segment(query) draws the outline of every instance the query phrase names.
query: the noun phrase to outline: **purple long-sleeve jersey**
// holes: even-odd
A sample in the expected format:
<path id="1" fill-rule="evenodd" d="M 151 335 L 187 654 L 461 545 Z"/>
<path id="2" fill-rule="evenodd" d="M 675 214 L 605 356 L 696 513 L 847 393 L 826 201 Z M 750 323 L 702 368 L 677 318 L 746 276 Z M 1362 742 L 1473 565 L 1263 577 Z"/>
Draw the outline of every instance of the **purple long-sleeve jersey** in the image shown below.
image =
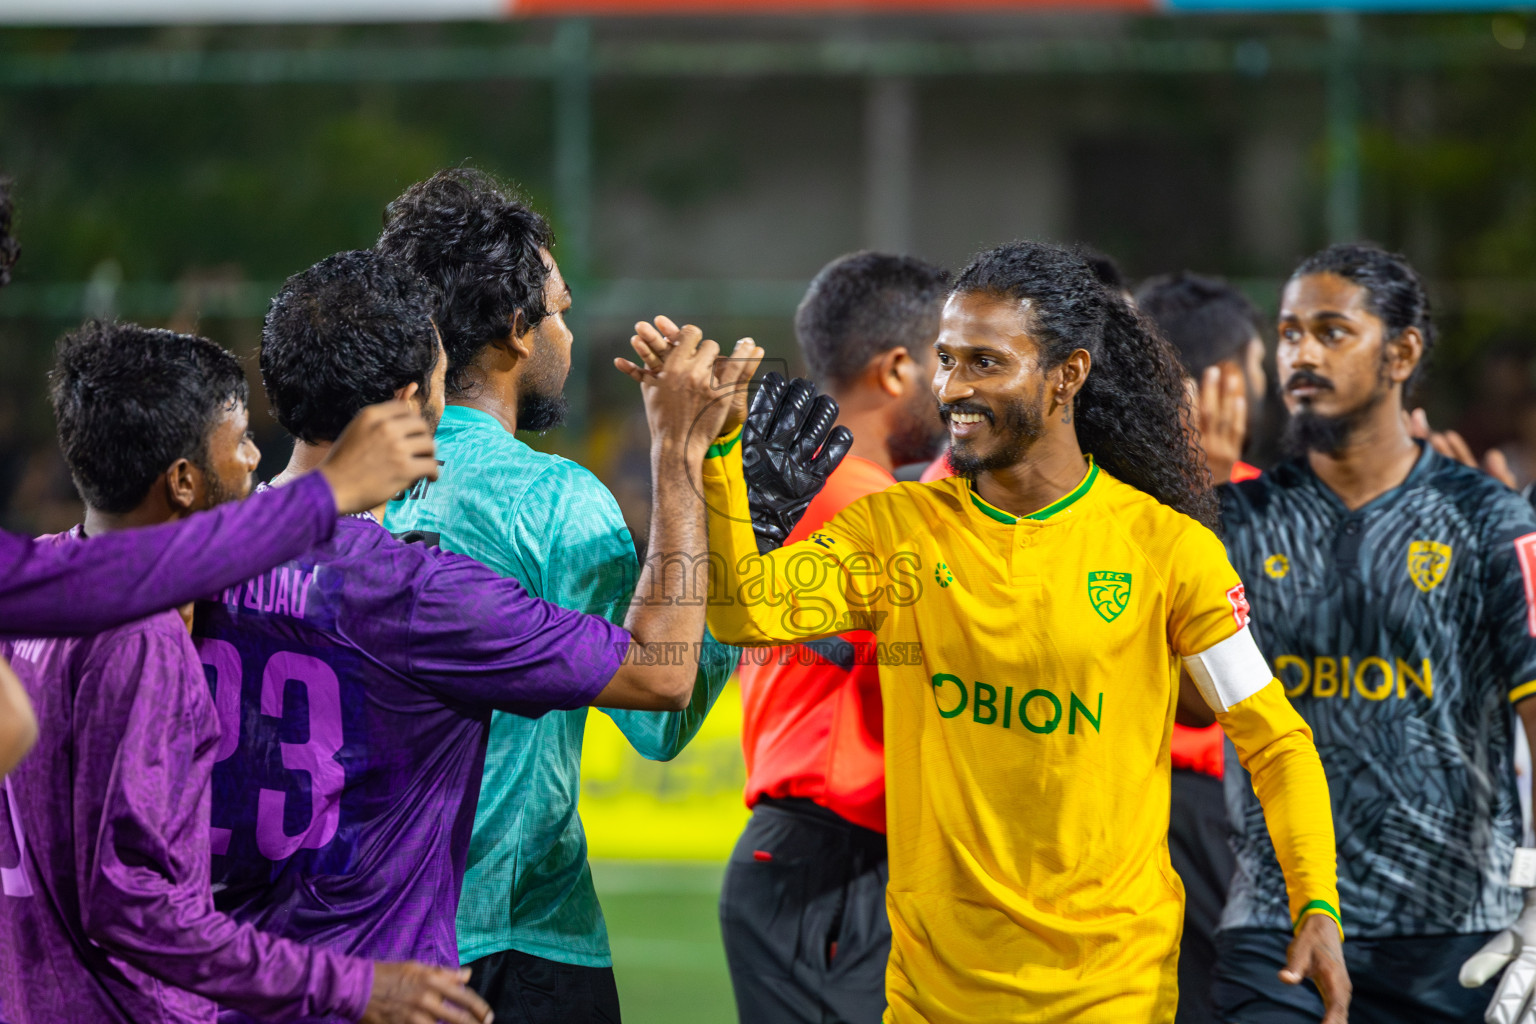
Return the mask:
<path id="1" fill-rule="evenodd" d="M 9 1024 L 209 1024 L 217 1018 L 216 1001 L 276 1022 L 325 1014 L 356 1021 L 366 1006 L 373 977 L 369 962 L 293 943 L 235 922 L 215 909 L 208 868 L 211 773 L 220 742 L 219 722 L 199 658 L 179 614 L 169 611 L 84 639 L 30 639 L 1 644 L 39 712 L 40 740 L 32 755 L 0 784 L 0 1019 Z"/>
<path id="2" fill-rule="evenodd" d="M 396 540 L 369 517 L 343 518 L 332 542 L 198 606 L 194 631 L 225 731 L 214 772 L 213 867 L 219 907 L 265 931 L 375 959 L 416 959 L 444 967 L 458 964 L 454 922 L 493 709 L 531 716 L 590 704 L 619 668 L 630 635 L 603 618 L 570 611 L 529 596 L 519 583 L 464 557 Z"/>
<path id="3" fill-rule="evenodd" d="M 338 517 L 329 483 L 317 473 L 309 473 L 292 484 L 171 524 L 104 535 L 82 544 L 55 545 L 0 531 L 0 637 L 90 635 L 210 595 L 297 555 L 332 537 Z"/>

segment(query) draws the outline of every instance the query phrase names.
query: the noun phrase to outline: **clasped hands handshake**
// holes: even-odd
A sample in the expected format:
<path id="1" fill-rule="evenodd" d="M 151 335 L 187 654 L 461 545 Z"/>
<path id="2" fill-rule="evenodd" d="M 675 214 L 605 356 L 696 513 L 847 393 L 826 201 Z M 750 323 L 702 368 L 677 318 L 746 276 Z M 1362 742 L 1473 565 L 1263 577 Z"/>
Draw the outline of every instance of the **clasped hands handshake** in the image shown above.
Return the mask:
<path id="1" fill-rule="evenodd" d="M 764 554 L 781 547 L 809 504 L 851 448 L 853 437 L 848 428 L 836 425 L 839 407 L 829 395 L 818 395 L 813 384 L 800 378 L 787 382 L 779 373 L 767 373 L 753 393 L 748 384 L 763 358 L 763 350 L 749 338 L 740 339 L 729 356 L 719 356 L 719 347 L 692 325 L 680 327 L 663 315 L 650 323 L 638 322 L 630 342 L 640 363 L 616 357 L 614 366 L 643 385 L 654 444 L 666 442 L 664 432 L 681 428 L 695 446 L 706 446 L 741 427 L 743 467 L 759 553 Z"/>

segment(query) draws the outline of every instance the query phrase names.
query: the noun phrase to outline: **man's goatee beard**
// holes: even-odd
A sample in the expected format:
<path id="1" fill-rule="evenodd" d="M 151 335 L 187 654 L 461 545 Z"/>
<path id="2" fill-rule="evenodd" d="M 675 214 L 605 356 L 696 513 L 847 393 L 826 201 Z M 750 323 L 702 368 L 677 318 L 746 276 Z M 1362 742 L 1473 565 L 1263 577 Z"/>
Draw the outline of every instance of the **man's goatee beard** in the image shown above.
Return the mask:
<path id="1" fill-rule="evenodd" d="M 1289 457 L 1298 457 L 1312 452 L 1328 455 L 1337 454 L 1346 446 L 1361 425 L 1386 396 L 1386 391 L 1381 391 L 1357 408 L 1335 416 L 1324 416 L 1304 406 L 1288 418 L 1281 439 L 1282 451 Z"/>
<path id="2" fill-rule="evenodd" d="M 1043 405 L 1037 400 L 1033 405 L 1020 400 L 1009 403 L 1003 410 L 1001 426 L 1010 434 L 1003 443 L 987 455 L 974 455 L 971 443 L 962 442 L 952 443 L 948 458 L 955 474 L 973 482 L 981 472 L 1005 469 L 1021 461 L 1033 445 L 1043 434 Z"/>
<path id="3" fill-rule="evenodd" d="M 519 397 L 517 413 L 517 429 L 541 432 L 561 426 L 565 421 L 568 410 L 568 402 L 563 393 L 549 396 L 535 392 L 529 392 Z"/>

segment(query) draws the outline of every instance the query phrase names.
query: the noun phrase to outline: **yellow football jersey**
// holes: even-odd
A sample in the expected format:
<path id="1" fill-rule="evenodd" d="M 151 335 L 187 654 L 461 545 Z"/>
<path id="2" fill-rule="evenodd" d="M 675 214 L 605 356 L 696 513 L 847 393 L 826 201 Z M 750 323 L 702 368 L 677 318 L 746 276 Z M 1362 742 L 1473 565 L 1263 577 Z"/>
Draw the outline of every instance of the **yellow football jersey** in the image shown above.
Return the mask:
<path id="1" fill-rule="evenodd" d="M 1171 1022 L 1184 892 L 1167 852 L 1170 791 L 1169 747 L 1182 657 L 1255 778 L 1290 890 L 1293 918 L 1321 912 L 1337 919 L 1332 825 L 1326 783 L 1308 728 L 1290 706 L 1247 633 L 1242 586 L 1212 532 L 1090 464 L 1079 487 L 1047 509 L 1021 519 L 985 503 L 962 478 L 894 486 L 854 503 L 806 541 L 757 556 L 736 433 L 713 447 L 704 472 L 713 568 L 709 628 L 723 642 L 753 647 L 868 627 L 878 635 L 884 712 L 890 876 L 887 903 L 894 937 L 887 982 L 889 1022 L 1012 1021 Z"/>

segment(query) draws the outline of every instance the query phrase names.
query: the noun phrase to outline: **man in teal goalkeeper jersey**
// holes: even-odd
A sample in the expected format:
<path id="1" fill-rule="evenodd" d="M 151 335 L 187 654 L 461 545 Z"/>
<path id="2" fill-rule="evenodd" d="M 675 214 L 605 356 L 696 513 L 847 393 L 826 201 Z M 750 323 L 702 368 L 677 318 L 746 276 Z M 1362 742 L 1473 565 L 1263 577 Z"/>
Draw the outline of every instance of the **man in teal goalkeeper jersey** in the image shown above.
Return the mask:
<path id="1" fill-rule="evenodd" d="M 515 438 L 514 430 L 548 430 L 563 419 L 572 337 L 562 318 L 571 296 L 550 253 L 553 238 L 544 219 L 479 172 L 456 168 L 413 186 L 389 207 L 378 247 L 413 266 L 442 291 L 437 320 L 448 356 L 447 405 L 436 438 L 441 477 L 390 504 L 384 524 L 393 532 L 467 555 L 522 583 L 532 595 L 621 623 L 638 575 L 635 549 L 613 496 L 588 470 L 569 460 L 536 451 Z M 529 719 L 497 712 L 493 722 L 457 921 L 460 960 L 472 968 L 471 984 L 491 1005 L 499 1022 L 618 1022 L 619 1010 L 606 931 L 586 858 L 586 841 L 577 808 L 586 708 Z M 654 761 L 672 759 L 696 733 L 736 665 L 738 652 L 706 637 L 690 707 L 675 713 L 606 711 L 637 750 Z"/>

